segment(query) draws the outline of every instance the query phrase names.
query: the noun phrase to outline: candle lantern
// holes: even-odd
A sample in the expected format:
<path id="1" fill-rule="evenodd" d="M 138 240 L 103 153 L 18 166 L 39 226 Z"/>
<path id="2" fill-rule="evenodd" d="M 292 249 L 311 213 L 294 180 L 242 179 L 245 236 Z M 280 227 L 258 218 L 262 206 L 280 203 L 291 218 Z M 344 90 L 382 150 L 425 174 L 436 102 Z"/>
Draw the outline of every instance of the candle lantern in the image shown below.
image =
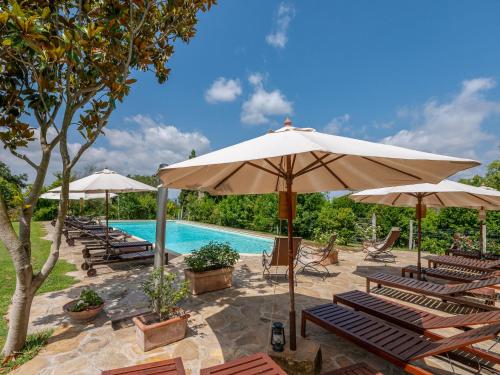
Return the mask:
<path id="1" fill-rule="evenodd" d="M 285 344 L 285 336 L 284 325 L 280 322 L 274 322 L 272 326 L 271 339 L 271 343 L 273 351 L 278 352 L 283 352 Z"/>

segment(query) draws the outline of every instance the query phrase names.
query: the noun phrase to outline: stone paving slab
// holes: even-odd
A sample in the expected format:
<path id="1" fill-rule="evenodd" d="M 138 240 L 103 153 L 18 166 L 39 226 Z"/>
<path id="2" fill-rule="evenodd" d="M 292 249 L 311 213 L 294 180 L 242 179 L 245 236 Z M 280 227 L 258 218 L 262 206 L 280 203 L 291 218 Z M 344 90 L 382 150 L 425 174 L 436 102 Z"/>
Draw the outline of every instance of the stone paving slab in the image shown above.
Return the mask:
<path id="1" fill-rule="evenodd" d="M 183 306 L 191 315 L 188 334 L 184 340 L 143 353 L 135 343 L 135 327 L 113 330 L 108 316 L 146 307 L 148 302 L 141 291 L 140 284 L 151 270 L 150 266 L 130 264 L 97 267 L 98 277 L 87 278 L 84 271 L 79 270 L 71 273 L 81 281 L 69 289 L 37 296 L 34 300 L 29 328 L 30 333 L 50 326 L 56 329 L 47 346 L 31 361 L 15 370 L 13 374 L 65 375 L 82 375 L 99 374 L 103 370 L 166 359 L 181 356 L 188 374 L 199 374 L 199 369 L 268 349 L 271 322 L 276 320 L 287 321 L 288 313 L 288 282 L 283 277 L 269 280 L 263 278 L 260 258 L 255 256 L 242 256 L 235 268 L 233 288 L 191 297 Z M 333 294 L 354 289 L 365 290 L 365 275 L 378 271 L 400 274 L 400 265 L 415 264 L 416 253 L 396 251 L 397 262 L 392 264 L 364 261 L 363 253 L 354 251 L 341 251 L 339 255 L 340 264 L 328 266 L 332 276 L 324 280 L 314 275 L 298 275 L 296 289 L 297 331 L 300 332 L 300 309 L 318 304 L 330 302 Z M 324 372 L 362 360 L 385 374 L 403 374 L 402 370 L 354 345 L 310 323 L 307 338 L 321 345 Z M 86 325 L 72 324 L 63 313 L 62 306 L 71 299 L 76 298 L 83 287 L 94 287 L 105 298 L 105 311 L 93 323 Z M 453 371 L 446 361 L 433 358 L 419 363 L 437 374 L 449 374 Z M 68 247 L 65 243 L 61 250 L 61 257 L 79 266 L 81 262 L 81 246 Z M 183 276 L 183 257 L 177 257 L 167 266 L 168 270 Z M 412 300 L 425 308 L 426 304 L 435 308 L 443 304 L 422 297 L 410 296 L 406 300 Z M 465 368 L 455 366 L 454 371 L 459 374 L 473 374 Z M 404 296 L 394 295 L 394 291 L 385 291 L 404 302 Z M 450 311 L 454 313 L 464 313 L 468 311 Z"/>

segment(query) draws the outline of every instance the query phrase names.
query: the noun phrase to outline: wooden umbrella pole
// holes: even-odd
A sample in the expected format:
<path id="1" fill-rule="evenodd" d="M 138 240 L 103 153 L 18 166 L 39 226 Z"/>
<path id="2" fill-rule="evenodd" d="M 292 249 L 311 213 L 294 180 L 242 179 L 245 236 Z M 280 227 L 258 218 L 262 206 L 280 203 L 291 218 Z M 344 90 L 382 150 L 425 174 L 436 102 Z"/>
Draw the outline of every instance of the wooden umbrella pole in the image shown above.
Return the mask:
<path id="1" fill-rule="evenodd" d="M 422 213 L 422 196 L 419 194 L 417 197 L 418 202 L 417 205 L 417 211 L 418 233 L 417 242 L 418 256 L 417 260 L 418 276 L 418 280 L 422 279 L 421 274 L 421 245 L 422 235 L 421 231 Z"/>
<path id="2" fill-rule="evenodd" d="M 287 172 L 287 176 L 286 180 L 287 190 L 288 224 L 288 276 L 289 286 L 290 304 L 289 313 L 290 335 L 290 350 L 295 351 L 296 349 L 296 326 L 295 309 L 294 286 L 294 255 L 293 232 L 293 217 L 292 194 L 292 187 L 293 181 L 291 161 L 291 156 L 286 156 Z"/>
<path id="3" fill-rule="evenodd" d="M 105 204 L 106 226 L 106 248 L 108 248 L 109 244 L 109 228 L 108 224 L 109 216 L 109 192 L 107 189 L 105 192 Z"/>

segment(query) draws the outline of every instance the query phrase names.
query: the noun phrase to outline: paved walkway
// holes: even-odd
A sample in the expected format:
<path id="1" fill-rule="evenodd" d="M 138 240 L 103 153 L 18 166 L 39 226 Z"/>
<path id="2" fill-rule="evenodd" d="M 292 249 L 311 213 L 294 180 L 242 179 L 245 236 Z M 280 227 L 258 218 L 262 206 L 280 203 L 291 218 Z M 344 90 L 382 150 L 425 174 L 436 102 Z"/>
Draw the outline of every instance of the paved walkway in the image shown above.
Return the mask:
<path id="1" fill-rule="evenodd" d="M 100 374 L 102 370 L 181 356 L 188 374 L 198 374 L 201 368 L 267 349 L 269 338 L 270 322 L 277 320 L 286 321 L 288 304 L 287 283 L 283 277 L 271 281 L 263 278 L 259 256 L 243 256 L 236 266 L 233 288 L 192 297 L 184 305 L 191 315 L 188 336 L 179 342 L 144 353 L 136 345 L 134 327 L 113 330 L 108 316 L 146 307 L 147 303 L 139 285 L 146 277 L 151 268 L 144 265 L 118 265 L 97 267 L 98 277 L 87 278 L 84 272 L 79 270 L 73 274 L 81 281 L 73 287 L 62 291 L 44 294 L 36 297 L 33 304 L 30 326 L 30 332 L 49 327 L 57 328 L 48 345 L 32 360 L 16 370 L 15 374 L 71 375 Z M 340 266 L 329 266 L 332 276 L 326 280 L 310 275 L 299 275 L 296 290 L 296 300 L 298 316 L 297 328 L 300 332 L 300 309 L 332 300 L 332 294 L 355 289 L 365 290 L 364 275 L 381 270 L 398 274 L 400 265 L 415 263 L 415 253 L 397 252 L 398 260 L 394 265 L 364 261 L 362 252 L 342 251 L 340 255 Z M 348 342 L 311 324 L 308 327 L 308 339 L 321 344 L 323 359 L 323 371 L 360 361 L 365 361 L 386 374 L 402 374 L 402 370 Z M 77 297 L 81 289 L 90 286 L 95 288 L 106 301 L 105 310 L 94 323 L 87 325 L 72 325 L 62 312 L 62 306 L 68 301 Z M 419 363 L 435 374 L 452 374 L 452 369 L 446 361 L 433 358 Z M 81 262 L 81 246 L 68 247 L 65 243 L 61 250 L 61 257 L 79 266 Z M 167 267 L 169 271 L 182 273 L 183 257 L 177 257 Z M 456 365 L 455 372 L 463 374 L 471 373 Z M 429 300 L 417 297 L 419 305 L 425 305 Z M 405 298 L 404 294 L 398 293 L 394 297 Z"/>

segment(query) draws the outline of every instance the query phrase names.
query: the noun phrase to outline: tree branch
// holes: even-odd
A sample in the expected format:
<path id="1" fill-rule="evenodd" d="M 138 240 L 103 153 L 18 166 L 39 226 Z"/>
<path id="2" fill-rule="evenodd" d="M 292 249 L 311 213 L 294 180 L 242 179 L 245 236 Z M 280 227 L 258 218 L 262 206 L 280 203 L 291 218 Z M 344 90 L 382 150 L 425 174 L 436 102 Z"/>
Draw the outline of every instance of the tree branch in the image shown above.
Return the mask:
<path id="1" fill-rule="evenodd" d="M 38 165 L 26 156 L 26 155 L 18 153 L 18 152 L 12 149 L 9 149 L 10 152 L 15 156 L 29 164 L 31 167 L 38 171 L 39 167 L 39 165 Z"/>

